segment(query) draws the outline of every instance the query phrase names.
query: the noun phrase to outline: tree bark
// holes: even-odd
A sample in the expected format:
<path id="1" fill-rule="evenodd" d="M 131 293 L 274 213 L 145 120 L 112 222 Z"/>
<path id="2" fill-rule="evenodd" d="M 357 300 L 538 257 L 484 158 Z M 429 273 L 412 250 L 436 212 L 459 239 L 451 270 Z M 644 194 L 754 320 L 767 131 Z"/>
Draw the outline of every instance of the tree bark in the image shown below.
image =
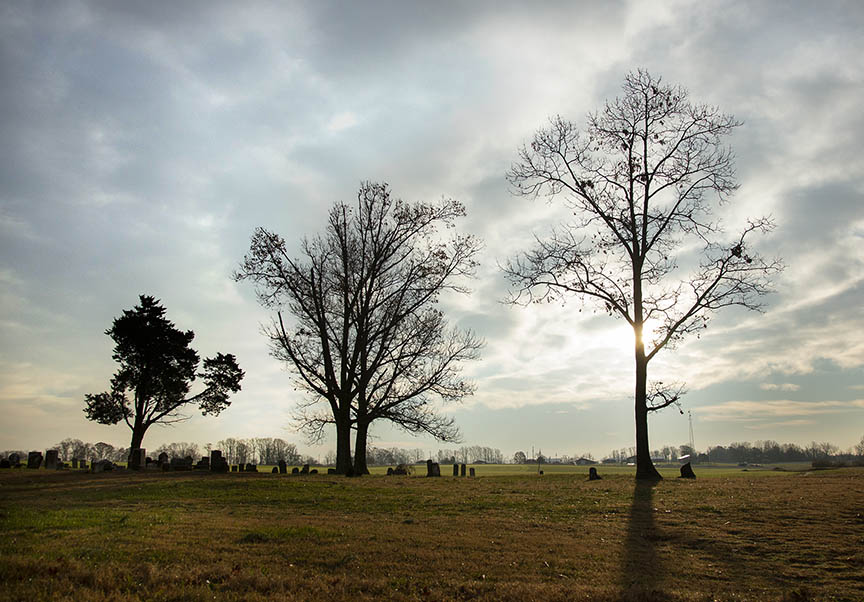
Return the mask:
<path id="1" fill-rule="evenodd" d="M 147 426 L 138 420 L 136 420 L 132 429 L 132 436 L 127 462 L 131 462 L 133 450 L 141 448 L 146 430 Z"/>
<path id="2" fill-rule="evenodd" d="M 350 444 L 351 431 L 350 426 L 350 421 L 345 417 L 340 414 L 336 419 L 337 440 L 336 453 L 336 470 L 337 474 L 350 475 L 353 471 Z"/>
<path id="3" fill-rule="evenodd" d="M 354 453 L 354 472 L 355 476 L 365 475 L 369 474 L 367 463 L 367 457 L 366 453 L 368 429 L 368 423 L 358 422 L 356 430 Z"/>
<path id="4" fill-rule="evenodd" d="M 636 376 L 635 399 L 636 449 L 636 480 L 662 480 L 661 476 L 654 466 L 650 456 L 650 452 L 648 432 L 647 385 L 647 362 L 640 334 L 637 339 L 636 350 Z"/>

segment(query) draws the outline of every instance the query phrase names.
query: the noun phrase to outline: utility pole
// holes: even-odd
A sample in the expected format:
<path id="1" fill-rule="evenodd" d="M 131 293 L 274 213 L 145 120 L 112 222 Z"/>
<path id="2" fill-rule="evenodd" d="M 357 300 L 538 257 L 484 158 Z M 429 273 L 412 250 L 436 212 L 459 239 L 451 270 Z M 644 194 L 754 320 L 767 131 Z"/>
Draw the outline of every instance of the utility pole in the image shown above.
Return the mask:
<path id="1" fill-rule="evenodd" d="M 692 414 L 688 409 L 689 433 L 689 443 L 691 450 L 691 460 L 694 461 L 698 456 L 696 452 L 692 419 Z"/>

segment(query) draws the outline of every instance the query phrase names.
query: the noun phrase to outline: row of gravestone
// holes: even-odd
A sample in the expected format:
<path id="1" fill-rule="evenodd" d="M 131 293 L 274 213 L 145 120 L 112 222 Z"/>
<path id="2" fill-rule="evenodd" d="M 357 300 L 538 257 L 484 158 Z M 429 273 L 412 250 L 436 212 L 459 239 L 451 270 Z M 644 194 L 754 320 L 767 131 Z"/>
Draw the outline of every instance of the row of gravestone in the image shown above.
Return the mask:
<path id="1" fill-rule="evenodd" d="M 431 460 L 427 460 L 427 477 L 440 477 L 441 475 L 439 464 Z M 455 477 L 459 476 L 466 477 L 466 464 L 453 464 L 453 476 Z M 474 466 L 468 469 L 469 477 L 475 477 L 476 475 Z M 405 474 L 403 473 L 397 473 L 395 470 L 391 472 L 392 469 L 388 469 L 388 475 L 397 474 Z"/>
<path id="2" fill-rule="evenodd" d="M 46 469 L 58 469 L 67 468 L 70 466 L 59 459 L 59 451 L 55 449 L 45 451 L 44 458 L 42 453 L 37 451 L 29 452 L 26 467 L 32 469 L 38 469 L 44 465 Z M 16 453 L 11 453 L 8 458 L 0 460 L 0 468 L 18 468 L 23 466 L 20 456 Z"/>

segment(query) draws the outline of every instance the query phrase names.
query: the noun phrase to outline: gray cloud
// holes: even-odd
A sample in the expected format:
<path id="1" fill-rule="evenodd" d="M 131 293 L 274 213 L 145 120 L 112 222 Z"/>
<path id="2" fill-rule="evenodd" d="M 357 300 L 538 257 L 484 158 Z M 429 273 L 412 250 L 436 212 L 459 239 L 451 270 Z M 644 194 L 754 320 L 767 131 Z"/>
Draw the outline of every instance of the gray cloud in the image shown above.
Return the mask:
<path id="1" fill-rule="evenodd" d="M 557 112 L 577 122 L 617 93 L 625 71 L 642 65 L 688 87 L 695 98 L 716 104 L 746 121 L 730 141 L 736 150 L 741 188 L 722 215 L 731 233 L 749 216 L 773 213 L 779 229 L 761 243 L 765 253 L 782 255 L 788 264 L 764 317 L 732 311 L 718 317 L 704 337 L 658 358 L 655 373 L 687 376 L 695 409 L 743 399 L 738 389 L 814 396 L 801 402 L 823 403 L 846 399 L 829 385 L 817 396 L 808 385 L 836 368 L 847 392 L 862 368 L 861 311 L 864 165 L 856 149 L 864 126 L 861 110 L 864 12 L 856 4 L 764 3 L 525 3 L 413 4 L 400 2 L 255 4 L 185 2 L 168 10 L 153 3 L 72 2 L 60 4 L 6 3 L 0 9 L 0 405 L 10 418 L 0 429 L 8 445 L 48 444 L 26 419 L 28 411 L 53 412 L 66 435 L 104 432 L 80 418 L 82 393 L 103 388 L 113 368 L 104 328 L 143 291 L 162 297 L 173 320 L 196 331 L 203 354 L 236 349 L 248 374 L 244 391 L 223 420 L 194 420 L 161 438 L 216 440 L 247 428 L 249 437 L 284 423 L 295 396 L 288 375 L 268 357 L 256 325 L 267 318 L 247 289 L 228 280 L 255 226 L 266 225 L 292 241 L 319 230 L 330 202 L 352 199 L 361 179 L 387 180 L 407 200 L 463 199 L 470 214 L 458 227 L 486 242 L 472 296 L 445 300 L 452 322 L 474 329 L 488 341 L 483 361 L 464 369 L 478 384 L 477 396 L 459 412 L 476 438 L 515 448 L 519 431 L 503 424 L 547 403 L 555 412 L 574 408 L 586 430 L 622 433 L 622 446 L 630 436 L 629 415 L 617 409 L 630 395 L 632 362 L 623 326 L 576 304 L 522 308 L 502 305 L 508 287 L 496 266 L 567 215 L 557 206 L 510 196 L 504 175 L 520 145 Z M 808 429 L 852 440 L 852 426 L 834 421 L 835 412 L 808 414 Z M 674 440 L 680 426 L 671 416 L 658 418 L 651 431 Z M 480 414 L 510 435 L 502 439 L 471 425 Z M 717 442 L 736 438 L 732 421 L 713 421 Z M 782 440 L 784 429 L 806 427 L 774 419 L 765 435 Z M 573 433 L 560 426 L 561 446 Z"/>

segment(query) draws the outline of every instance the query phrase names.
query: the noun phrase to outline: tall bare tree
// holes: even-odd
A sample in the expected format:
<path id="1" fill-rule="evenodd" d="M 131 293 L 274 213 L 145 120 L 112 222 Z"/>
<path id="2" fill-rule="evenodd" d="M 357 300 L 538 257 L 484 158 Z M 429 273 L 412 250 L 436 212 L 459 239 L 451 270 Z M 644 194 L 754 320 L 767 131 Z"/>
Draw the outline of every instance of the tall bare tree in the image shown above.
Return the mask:
<path id="1" fill-rule="evenodd" d="M 716 206 L 725 203 L 736 187 L 732 150 L 722 144 L 722 138 L 741 123 L 712 106 L 690 103 L 685 89 L 667 84 L 641 70 L 625 76 L 623 96 L 607 102 L 601 111 L 589 115 L 584 130 L 559 116 L 551 120 L 549 127 L 538 131 L 529 145 L 523 146 L 507 177 L 518 195 L 558 197 L 576 218 L 556 228 L 544 239 L 537 238 L 534 248 L 509 261 L 504 268 L 515 289 L 510 300 L 519 303 L 572 296 L 595 302 L 609 314 L 625 320 L 633 328 L 635 345 L 635 404 L 637 479 L 660 479 L 650 458 L 647 414 L 680 402 L 684 385 L 647 382 L 648 363 L 663 349 L 706 327 L 711 314 L 726 306 L 739 306 L 754 310 L 762 309 L 761 297 L 770 291 L 770 277 L 783 268 L 779 260 L 766 260 L 749 247 L 751 234 L 773 230 L 773 223 L 768 217 L 750 221 L 737 236 L 727 238 L 713 214 Z M 654 333 L 651 341 L 642 340 L 646 322 Z M 702 249 L 694 259 L 693 248 Z"/>
<path id="2" fill-rule="evenodd" d="M 456 401 L 473 392 L 472 386 L 459 378 L 459 363 L 475 357 L 482 343 L 471 333 L 449 328 L 436 304 L 442 291 L 466 292 L 457 280 L 472 273 L 479 244 L 473 237 L 441 237 L 438 228 L 450 229 L 455 219 L 465 214 L 463 205 L 450 199 L 435 203 L 407 203 L 392 197 L 386 184 L 362 183 L 355 208 L 339 202 L 331 209 L 324 234 L 301 242 L 302 259 L 291 258 L 283 238 L 260 227 L 253 235 L 251 248 L 234 277 L 254 281 L 261 304 L 278 310 L 276 318 L 266 330 L 274 356 L 292 365 L 298 377 L 296 382 L 311 395 L 296 413 L 300 423 L 312 436 L 321 436 L 328 424 L 335 424 L 337 433 L 336 470 L 340 473 L 366 473 L 366 447 L 369 425 L 376 420 L 387 420 L 411 432 L 423 432 L 445 441 L 459 438 L 453 421 L 433 410 L 433 400 Z M 351 458 L 350 429 L 356 429 L 354 462 Z M 316 409 L 321 400 L 328 401 L 329 410 Z M 287 325 L 282 309 L 295 318 Z"/>

